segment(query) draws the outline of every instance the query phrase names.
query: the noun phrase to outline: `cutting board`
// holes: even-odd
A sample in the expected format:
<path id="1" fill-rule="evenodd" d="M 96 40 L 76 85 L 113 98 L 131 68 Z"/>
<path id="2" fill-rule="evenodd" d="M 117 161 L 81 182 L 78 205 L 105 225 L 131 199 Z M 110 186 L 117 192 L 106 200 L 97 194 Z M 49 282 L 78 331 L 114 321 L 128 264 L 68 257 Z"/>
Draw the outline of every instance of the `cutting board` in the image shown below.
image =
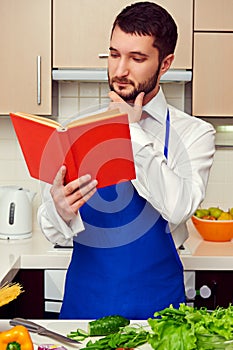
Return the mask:
<path id="1" fill-rule="evenodd" d="M 48 329 L 56 332 L 66 336 L 66 335 L 72 331 L 74 331 L 78 328 L 80 328 L 87 331 L 88 320 L 32 320 L 32 321 L 44 326 Z M 30 333 L 34 346 L 34 350 L 37 350 L 39 345 L 44 344 L 58 344 L 58 342 L 52 339 L 45 336 L 38 335 L 34 333 Z M 69 350 L 82 349 L 85 345 L 91 338 L 87 338 L 85 341 L 80 344 L 75 344 L 61 343 L 60 341 L 59 345 L 65 346 Z M 9 324 L 9 320 L 0 320 L 0 332 L 12 328 Z M 134 350 L 152 350 L 152 347 L 148 344 L 143 345 Z M 145 321 L 140 321 L 131 321 L 131 324 L 139 324 L 146 325 Z M 96 337 L 91 337 L 92 341 L 99 339 Z"/>

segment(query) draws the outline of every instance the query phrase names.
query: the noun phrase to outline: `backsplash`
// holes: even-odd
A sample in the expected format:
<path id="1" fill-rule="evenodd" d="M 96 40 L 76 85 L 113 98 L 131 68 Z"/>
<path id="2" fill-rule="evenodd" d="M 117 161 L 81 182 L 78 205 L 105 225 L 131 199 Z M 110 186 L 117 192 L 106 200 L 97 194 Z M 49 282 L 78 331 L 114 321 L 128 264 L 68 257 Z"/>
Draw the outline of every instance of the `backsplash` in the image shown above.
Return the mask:
<path id="1" fill-rule="evenodd" d="M 17 185 L 37 192 L 34 202 L 34 221 L 36 226 L 36 211 L 41 201 L 40 192 L 40 182 L 31 178 L 29 174 L 22 155 L 21 150 L 17 142 L 9 117 L 3 116 L 0 119 L 0 165 L 1 169 L 0 176 L 0 186 L 5 185 Z M 84 111 L 91 107 L 97 107 L 109 103 L 108 94 L 108 83 L 60 82 L 57 86 L 57 90 L 54 94 L 54 102 L 57 102 L 59 122 L 62 122 L 64 117 L 70 117 L 77 112 Z M 231 149 L 217 149 L 216 152 L 213 166 L 211 170 L 206 197 L 202 206 L 207 206 L 218 205 L 226 209 L 233 206 L 233 148 Z M 189 87 L 183 83 L 163 83 L 162 87 L 169 103 L 174 106 L 189 113 L 190 103 L 190 98 Z M 221 130 L 217 133 L 216 140 L 217 144 L 226 144 L 229 140 L 233 139 L 233 132 L 229 132 L 225 130 Z"/>

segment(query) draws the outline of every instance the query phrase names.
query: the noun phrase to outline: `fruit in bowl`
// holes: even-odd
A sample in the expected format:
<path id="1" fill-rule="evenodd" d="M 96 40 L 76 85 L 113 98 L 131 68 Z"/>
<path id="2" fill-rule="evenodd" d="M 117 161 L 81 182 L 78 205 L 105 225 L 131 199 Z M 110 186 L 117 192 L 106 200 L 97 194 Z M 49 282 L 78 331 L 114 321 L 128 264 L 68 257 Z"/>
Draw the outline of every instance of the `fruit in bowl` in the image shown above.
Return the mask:
<path id="1" fill-rule="evenodd" d="M 192 221 L 195 227 L 204 240 L 208 241 L 219 242 L 225 242 L 230 241 L 233 237 L 233 208 L 229 209 L 228 211 L 224 211 L 224 210 L 218 207 L 212 207 L 208 209 L 203 209 L 201 208 L 196 210 L 196 211 L 192 217 Z"/>

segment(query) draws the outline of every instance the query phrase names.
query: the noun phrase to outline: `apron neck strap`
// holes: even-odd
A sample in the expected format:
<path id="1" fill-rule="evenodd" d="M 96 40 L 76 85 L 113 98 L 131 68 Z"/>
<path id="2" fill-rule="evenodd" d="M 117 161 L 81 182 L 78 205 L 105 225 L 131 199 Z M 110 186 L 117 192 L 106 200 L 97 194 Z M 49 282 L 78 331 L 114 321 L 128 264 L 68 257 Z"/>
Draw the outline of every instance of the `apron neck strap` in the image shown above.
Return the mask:
<path id="1" fill-rule="evenodd" d="M 166 124 L 165 140 L 164 151 L 164 155 L 167 159 L 168 157 L 168 146 L 169 142 L 170 126 L 170 116 L 169 109 L 167 109 Z"/>

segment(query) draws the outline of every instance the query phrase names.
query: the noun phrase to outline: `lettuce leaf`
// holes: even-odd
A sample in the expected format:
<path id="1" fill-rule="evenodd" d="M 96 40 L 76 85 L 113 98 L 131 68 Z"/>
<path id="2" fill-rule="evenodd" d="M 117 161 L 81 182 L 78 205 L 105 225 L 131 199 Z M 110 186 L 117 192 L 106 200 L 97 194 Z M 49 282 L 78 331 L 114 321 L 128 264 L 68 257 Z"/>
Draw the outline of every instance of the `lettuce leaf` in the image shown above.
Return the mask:
<path id="1" fill-rule="evenodd" d="M 223 340 L 228 340 L 233 339 L 233 306 L 231 305 L 227 308 L 223 308 L 219 307 L 211 312 L 204 308 L 198 309 L 181 303 L 179 309 L 175 309 L 172 305 L 168 308 L 154 314 L 155 318 L 149 318 L 148 321 L 152 331 L 149 335 L 148 342 L 152 347 L 153 349 L 164 350 L 188 350 L 197 349 L 198 336 L 203 335 L 212 335 L 221 336 Z M 217 339 L 215 337 L 209 339 Z"/>

